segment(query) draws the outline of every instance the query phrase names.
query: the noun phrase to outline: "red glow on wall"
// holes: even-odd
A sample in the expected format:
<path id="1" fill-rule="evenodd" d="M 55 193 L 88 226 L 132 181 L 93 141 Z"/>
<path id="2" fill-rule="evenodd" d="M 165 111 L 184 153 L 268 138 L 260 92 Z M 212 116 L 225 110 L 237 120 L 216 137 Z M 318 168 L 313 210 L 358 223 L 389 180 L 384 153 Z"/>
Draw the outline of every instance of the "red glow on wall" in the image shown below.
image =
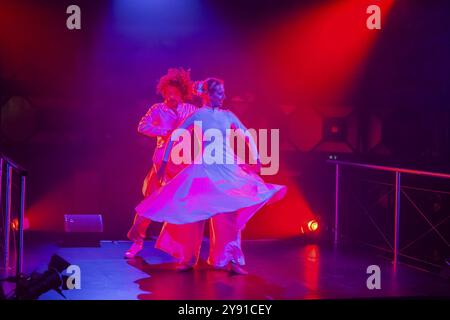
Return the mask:
<path id="1" fill-rule="evenodd" d="M 306 11 L 296 12 L 273 28 L 271 32 L 262 38 L 262 50 L 267 54 L 264 64 L 269 73 L 269 80 L 275 81 L 277 88 L 283 88 L 287 94 L 297 94 L 304 103 L 316 105 L 327 104 L 343 97 L 351 87 L 352 81 L 367 57 L 377 36 L 383 30 L 369 30 L 366 26 L 366 21 L 369 16 L 366 12 L 367 7 L 373 4 L 373 1 L 365 0 L 344 0 L 329 2 L 320 6 L 316 6 Z M 386 22 L 387 14 L 394 0 L 376 1 L 382 12 L 382 23 Z"/>
<path id="2" fill-rule="evenodd" d="M 75 172 L 63 182 L 55 186 L 53 190 L 40 197 L 39 201 L 31 205 L 27 211 L 27 215 L 31 230 L 48 231 L 60 232 L 64 230 L 64 214 L 84 214 L 82 213 L 95 214 L 102 213 L 100 207 L 100 200 L 98 196 L 100 191 L 99 175 L 91 170 L 80 170 Z"/>
<path id="3" fill-rule="evenodd" d="M 301 190 L 297 182 L 291 177 L 280 183 L 286 185 L 288 189 L 285 197 L 280 201 L 265 207 L 258 212 L 248 223 L 244 232 L 244 237 L 248 239 L 263 238 L 281 238 L 294 237 L 301 234 L 300 230 L 302 225 L 306 225 L 311 220 L 316 218 Z"/>

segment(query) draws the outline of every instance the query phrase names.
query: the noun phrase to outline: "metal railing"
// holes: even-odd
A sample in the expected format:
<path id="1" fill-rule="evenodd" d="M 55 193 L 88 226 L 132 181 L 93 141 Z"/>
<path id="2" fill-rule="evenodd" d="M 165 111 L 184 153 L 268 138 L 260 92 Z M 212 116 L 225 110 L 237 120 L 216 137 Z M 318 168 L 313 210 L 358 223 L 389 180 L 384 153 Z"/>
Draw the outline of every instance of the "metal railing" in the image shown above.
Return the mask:
<path id="1" fill-rule="evenodd" d="M 450 174 L 416 170 L 394 167 L 359 163 L 335 160 L 328 160 L 327 162 L 335 165 L 335 207 L 334 230 L 334 244 L 338 245 L 339 223 L 340 214 L 339 210 L 340 194 L 341 166 L 347 166 L 380 171 L 391 172 L 395 172 L 395 185 L 394 216 L 394 235 L 393 258 L 394 269 L 396 269 L 398 263 L 399 249 L 399 238 L 400 232 L 399 228 L 400 224 L 400 214 L 401 204 L 400 200 L 401 196 L 402 188 L 401 182 L 402 174 L 407 174 L 446 179 L 450 179 Z M 434 226 L 431 227 L 437 232 L 438 232 Z"/>
<path id="2" fill-rule="evenodd" d="M 11 268 L 10 261 L 10 232 L 13 226 L 11 219 L 12 211 L 12 196 L 13 190 L 12 186 L 13 178 L 13 172 L 16 172 L 20 177 L 20 200 L 17 225 L 17 230 L 18 234 L 17 245 L 16 274 L 17 275 L 22 272 L 23 264 L 23 235 L 24 223 L 25 201 L 25 195 L 27 171 L 8 157 L 0 154 L 0 212 L 4 212 L 4 217 L 3 221 L 4 225 L 3 236 L 3 259 L 1 267 L 7 274 Z M 5 195 L 3 198 L 3 188 L 5 185 Z"/>

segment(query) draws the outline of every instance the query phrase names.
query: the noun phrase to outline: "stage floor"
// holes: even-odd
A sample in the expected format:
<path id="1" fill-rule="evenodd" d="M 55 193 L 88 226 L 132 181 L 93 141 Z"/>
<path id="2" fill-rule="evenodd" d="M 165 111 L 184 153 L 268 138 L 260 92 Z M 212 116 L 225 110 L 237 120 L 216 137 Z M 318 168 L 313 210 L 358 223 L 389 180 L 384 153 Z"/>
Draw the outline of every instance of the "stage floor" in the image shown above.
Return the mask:
<path id="1" fill-rule="evenodd" d="M 400 265 L 395 274 L 391 262 L 371 251 L 345 247 L 334 248 L 328 245 L 307 243 L 304 239 L 290 239 L 286 240 L 261 240 L 243 241 L 243 250 L 246 255 L 248 275 L 231 275 L 225 271 L 214 270 L 208 267 L 204 261 L 208 252 L 208 244 L 206 239 L 202 249 L 202 261 L 196 270 L 184 272 L 173 271 L 174 261 L 170 256 L 159 250 L 153 248 L 154 241 L 146 242 L 145 248 L 138 257 L 132 260 L 124 260 L 123 255 L 131 242 L 121 241 L 102 241 L 100 248 L 60 248 L 56 244 L 47 242 L 35 243 L 26 249 L 24 261 L 27 273 L 36 270 L 44 272 L 52 254 L 57 253 L 72 264 L 80 265 L 81 271 L 81 289 L 64 291 L 67 299 L 107 299 L 139 299 L 143 300 L 166 299 L 261 299 L 265 300 L 278 299 L 333 299 L 399 297 L 445 297 L 450 298 L 449 281 L 437 275 L 418 270 L 405 265 Z M 366 272 L 368 265 L 378 265 L 381 270 L 381 289 L 369 290 L 365 282 L 369 276 Z M 64 299 L 55 292 L 49 292 L 42 295 L 39 299 Z"/>

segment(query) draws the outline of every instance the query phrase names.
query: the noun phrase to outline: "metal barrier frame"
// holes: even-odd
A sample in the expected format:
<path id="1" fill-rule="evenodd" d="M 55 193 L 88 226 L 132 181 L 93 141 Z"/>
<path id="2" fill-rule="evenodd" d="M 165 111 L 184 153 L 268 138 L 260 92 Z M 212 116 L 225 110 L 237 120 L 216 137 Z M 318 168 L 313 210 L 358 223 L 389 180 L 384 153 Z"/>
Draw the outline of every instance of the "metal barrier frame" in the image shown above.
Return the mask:
<path id="1" fill-rule="evenodd" d="M 4 210 L 5 217 L 4 218 L 4 224 L 5 228 L 4 233 L 3 254 L 4 258 L 1 267 L 7 274 L 9 272 L 10 264 L 9 258 L 10 254 L 10 237 L 11 221 L 12 199 L 12 183 L 13 171 L 19 174 L 21 179 L 20 188 L 20 202 L 18 222 L 17 228 L 19 233 L 17 247 L 16 276 L 23 272 L 23 235 L 24 223 L 25 201 L 25 197 L 27 177 L 27 171 L 19 165 L 4 155 L 0 154 L 0 208 Z M 2 203 L 3 197 L 3 174 L 6 173 L 6 177 L 5 204 Z"/>
<path id="2" fill-rule="evenodd" d="M 335 160 L 327 160 L 327 162 L 335 165 L 335 208 L 334 231 L 334 244 L 338 245 L 339 223 L 339 200 L 340 190 L 341 170 L 341 166 L 355 167 L 374 170 L 391 172 L 395 172 L 395 201 L 394 224 L 394 238 L 393 259 L 394 269 L 395 271 L 398 264 L 399 244 L 399 236 L 400 232 L 399 228 L 400 222 L 400 213 L 401 205 L 400 201 L 401 191 L 401 177 L 403 173 L 408 174 L 439 178 L 446 179 L 450 179 L 450 174 L 425 171 L 400 168 L 396 167 L 384 166 L 360 163 Z"/>

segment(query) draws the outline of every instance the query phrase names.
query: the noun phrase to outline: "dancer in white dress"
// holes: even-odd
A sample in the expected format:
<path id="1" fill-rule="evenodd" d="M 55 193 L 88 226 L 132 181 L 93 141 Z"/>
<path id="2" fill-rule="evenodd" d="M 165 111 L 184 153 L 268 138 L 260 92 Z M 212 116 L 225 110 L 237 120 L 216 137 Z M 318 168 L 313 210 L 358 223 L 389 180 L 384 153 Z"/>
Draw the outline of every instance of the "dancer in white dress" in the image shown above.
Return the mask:
<path id="1" fill-rule="evenodd" d="M 182 241 L 176 237 L 170 237 L 160 240 L 166 244 L 164 250 L 174 255 L 181 249 L 185 254 L 188 250 L 184 247 L 189 246 L 194 255 L 198 255 L 203 230 L 202 223 L 210 218 L 210 254 L 207 262 L 211 265 L 220 268 L 228 268 L 234 272 L 243 274 L 247 273 L 242 267 L 245 263 L 244 255 L 241 249 L 241 232 L 248 220 L 264 205 L 282 198 L 287 190 L 285 186 L 265 183 L 259 175 L 249 170 L 247 165 L 238 165 L 235 153 L 223 139 L 223 161 L 218 163 L 207 161 L 200 161 L 199 157 L 205 158 L 205 153 L 211 141 L 203 141 L 203 152 L 197 155 L 196 161 L 184 169 L 173 178 L 141 202 L 136 208 L 137 215 L 156 221 L 167 222 L 174 224 L 197 224 L 196 231 L 182 237 Z M 224 91 L 223 83 L 220 79 L 210 78 L 203 82 L 204 92 L 204 106 L 196 111 L 181 124 L 179 129 L 189 129 L 195 124 L 201 123 L 203 134 L 209 129 L 219 130 L 223 137 L 227 137 L 227 129 L 241 129 L 245 132 L 246 128 L 231 111 L 223 109 Z M 173 143 L 172 138 L 166 149 L 162 166 L 158 173 L 159 178 L 164 175 L 172 148 Z M 250 145 L 255 146 L 254 140 L 250 138 Z"/>

